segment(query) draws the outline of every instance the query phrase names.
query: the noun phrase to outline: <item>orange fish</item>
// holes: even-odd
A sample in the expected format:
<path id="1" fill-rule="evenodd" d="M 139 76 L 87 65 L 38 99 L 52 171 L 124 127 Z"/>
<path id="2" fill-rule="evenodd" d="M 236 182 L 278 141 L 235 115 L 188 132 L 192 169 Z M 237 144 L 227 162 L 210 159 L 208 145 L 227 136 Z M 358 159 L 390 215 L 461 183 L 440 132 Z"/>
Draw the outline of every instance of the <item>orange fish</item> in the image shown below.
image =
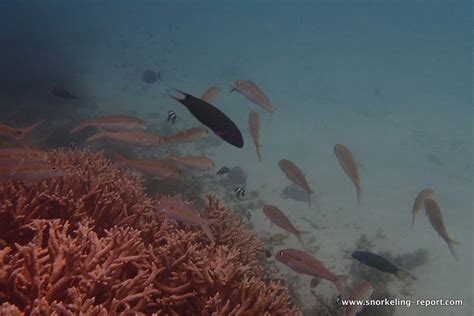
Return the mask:
<path id="1" fill-rule="evenodd" d="M 261 145 L 259 142 L 259 128 L 260 130 L 259 121 L 259 117 L 257 112 L 253 111 L 252 110 L 249 114 L 249 128 L 251 136 L 255 145 L 258 159 L 260 162 L 262 161 L 260 151 Z"/>
<path id="2" fill-rule="evenodd" d="M 327 269 L 322 262 L 313 257 L 308 253 L 297 249 L 293 249 L 284 249 L 279 251 L 275 257 L 276 260 L 282 263 L 299 273 L 303 273 L 318 278 L 327 280 L 333 283 L 339 291 L 342 296 L 346 298 L 348 297 L 348 293 L 345 284 L 347 277 L 348 276 L 336 275 Z"/>
<path id="3" fill-rule="evenodd" d="M 201 98 L 203 100 L 209 103 L 210 102 L 219 94 L 221 90 L 219 87 L 215 86 L 211 86 L 204 92 Z"/>
<path id="4" fill-rule="evenodd" d="M 117 166 L 127 166 L 132 168 L 137 169 L 160 178 L 164 178 L 179 179 L 184 175 L 184 171 L 173 163 L 168 160 L 131 160 L 117 154 L 115 154 L 117 161 Z"/>
<path id="5" fill-rule="evenodd" d="M 164 142 L 168 143 L 172 143 L 174 142 L 178 143 L 185 142 L 190 142 L 195 141 L 201 139 L 205 137 L 209 134 L 209 130 L 207 128 L 199 127 L 195 127 L 193 128 L 187 129 L 170 136 L 164 136 Z"/>
<path id="6" fill-rule="evenodd" d="M 20 161 L 33 161 L 46 162 L 48 157 L 47 152 L 37 149 L 18 147 L 12 147 L 10 148 L 0 149 L 0 164 L 14 163 L 18 163 Z"/>
<path id="7" fill-rule="evenodd" d="M 271 119 L 271 115 L 275 110 L 272 104 L 269 99 L 264 93 L 254 82 L 245 80 L 236 80 L 231 83 L 232 88 L 231 92 L 233 91 L 237 91 L 243 95 L 251 102 L 260 106 L 270 113 L 269 123 Z"/>
<path id="8" fill-rule="evenodd" d="M 371 283 L 367 281 L 364 281 L 359 284 L 351 289 L 349 292 L 349 300 L 359 301 L 363 301 L 368 300 L 371 296 L 373 292 L 373 287 Z M 347 305 L 345 312 L 345 316 L 354 316 L 358 313 L 363 309 L 363 305 Z"/>
<path id="9" fill-rule="evenodd" d="M 307 233 L 309 232 L 300 231 L 296 229 L 285 214 L 278 208 L 276 206 L 267 204 L 268 205 L 264 205 L 263 210 L 264 214 L 271 220 L 271 222 L 275 224 L 286 231 L 290 232 L 298 238 L 299 242 L 303 245 L 303 240 L 302 242 L 301 234 Z"/>
<path id="10" fill-rule="evenodd" d="M 157 206 L 157 210 L 164 213 L 167 217 L 175 220 L 180 221 L 186 224 L 197 225 L 201 226 L 211 242 L 215 244 L 215 240 L 211 230 L 209 226 L 217 221 L 213 220 L 208 220 L 201 218 L 199 214 L 196 210 L 192 205 L 188 203 L 183 201 L 180 194 L 179 194 L 172 197 L 162 198 L 159 202 Z"/>
<path id="11" fill-rule="evenodd" d="M 61 169 L 57 166 L 49 163 L 43 162 L 33 161 L 31 162 L 19 162 L 19 165 L 17 167 L 9 166 L 4 166 L 0 165 L 0 181 L 11 180 L 21 181 L 29 184 L 38 181 L 55 177 L 62 177 L 63 173 Z"/>
<path id="12" fill-rule="evenodd" d="M 141 119 L 136 117 L 124 115 L 116 115 L 112 116 L 108 116 L 100 117 L 95 119 L 83 121 L 76 127 L 69 132 L 74 133 L 84 128 L 89 126 L 93 126 L 99 129 L 103 129 L 107 131 L 117 132 L 120 131 L 138 131 L 145 130 L 147 127 L 145 122 Z"/>
<path id="13" fill-rule="evenodd" d="M 289 180 L 293 181 L 296 185 L 300 186 L 308 195 L 308 199 L 309 207 L 311 207 L 311 196 L 314 192 L 312 190 L 309 186 L 305 177 L 299 168 L 292 161 L 285 159 L 281 159 L 278 164 L 281 169 L 285 174 Z"/>
<path id="14" fill-rule="evenodd" d="M 112 132 L 101 129 L 99 133 L 94 135 L 87 139 L 87 141 L 90 141 L 105 138 L 126 143 L 132 145 L 146 147 L 151 147 L 158 146 L 163 143 L 163 138 L 159 135 L 142 131 L 130 131 Z"/>
<path id="15" fill-rule="evenodd" d="M 203 170 L 208 170 L 213 167 L 214 167 L 215 164 L 213 160 L 207 157 L 203 156 L 174 156 L 174 155 L 170 157 L 171 162 L 172 161 L 177 162 L 185 166 L 196 169 Z"/>
<path id="16" fill-rule="evenodd" d="M 360 180 L 356 163 L 354 158 L 352 154 L 349 149 L 345 146 L 341 144 L 336 144 L 334 147 L 334 151 L 339 162 L 344 171 L 351 180 L 355 186 L 357 195 L 358 202 L 359 206 L 361 202 L 360 189 Z"/>
<path id="17" fill-rule="evenodd" d="M 454 246 L 460 243 L 450 238 L 446 230 L 441 212 L 441 211 L 438 205 L 434 200 L 430 199 L 425 199 L 424 204 L 425 212 L 432 226 L 442 239 L 446 242 L 448 246 L 450 251 L 455 259 L 457 260 L 457 256 L 454 250 L 453 244 Z"/>
<path id="18" fill-rule="evenodd" d="M 34 129 L 45 121 L 46 120 L 42 120 L 28 127 L 24 128 L 14 128 L 1 123 L 0 124 L 0 135 L 4 135 L 13 138 L 17 141 L 21 143 L 24 139 L 27 134 L 28 134 Z"/>
<path id="19" fill-rule="evenodd" d="M 431 198 L 434 193 L 434 191 L 433 190 L 428 188 L 421 191 L 417 195 L 413 205 L 412 212 L 412 222 L 411 229 L 413 229 L 415 220 L 415 218 L 421 209 L 423 204 L 424 200 L 428 198 Z"/>

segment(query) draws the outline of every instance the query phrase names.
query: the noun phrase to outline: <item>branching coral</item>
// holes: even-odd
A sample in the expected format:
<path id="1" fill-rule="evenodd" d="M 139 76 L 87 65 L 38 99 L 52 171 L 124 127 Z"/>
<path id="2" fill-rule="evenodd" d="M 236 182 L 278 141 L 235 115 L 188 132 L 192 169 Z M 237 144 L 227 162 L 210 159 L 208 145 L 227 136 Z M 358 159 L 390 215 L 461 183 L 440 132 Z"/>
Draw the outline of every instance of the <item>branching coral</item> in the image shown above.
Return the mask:
<path id="1" fill-rule="evenodd" d="M 154 201 L 145 195 L 138 178 L 119 171 L 99 154 L 74 150 L 53 152 L 51 159 L 59 163 L 66 172 L 64 179 L 55 179 L 39 183 L 29 188 L 17 183 L 5 183 L 1 189 L 0 216 L 7 224 L 2 224 L 7 233 L 0 233 L 4 245 L 0 247 L 0 302 L 0 314 L 116 315 L 120 314 L 193 315 L 294 315 L 298 309 L 291 303 L 287 290 L 278 283 L 265 280 L 260 258 L 263 244 L 255 235 L 245 229 L 245 222 L 219 203 L 216 196 L 208 196 L 203 216 L 215 220 L 211 227 L 216 239 L 216 244 L 211 244 L 199 226 L 187 226 L 173 221 L 165 222 L 163 216 L 152 211 Z"/>
<path id="2" fill-rule="evenodd" d="M 13 241 L 24 243 L 31 239 L 31 232 L 28 225 L 35 218 L 48 219 L 60 218 L 75 223 L 85 218 L 92 219 L 96 230 L 101 234 L 105 229 L 109 229 L 115 225 L 136 225 L 144 214 L 152 211 L 152 201 L 146 195 L 138 177 L 113 167 L 111 162 L 103 157 L 101 153 L 92 153 L 87 150 L 55 150 L 50 155 L 50 160 L 64 170 L 65 177 L 42 181 L 30 187 L 18 182 L 8 182 L 0 183 L 0 245 L 2 241 L 6 243 Z"/>

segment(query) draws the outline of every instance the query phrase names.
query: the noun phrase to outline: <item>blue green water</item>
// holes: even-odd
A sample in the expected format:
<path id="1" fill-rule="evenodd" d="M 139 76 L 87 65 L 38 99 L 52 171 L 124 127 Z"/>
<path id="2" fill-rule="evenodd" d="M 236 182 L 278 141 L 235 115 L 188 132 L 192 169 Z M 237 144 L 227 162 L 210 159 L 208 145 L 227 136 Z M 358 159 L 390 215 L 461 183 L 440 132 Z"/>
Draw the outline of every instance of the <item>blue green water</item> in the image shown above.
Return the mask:
<path id="1" fill-rule="evenodd" d="M 184 108 L 165 94 L 166 88 L 176 88 L 198 96 L 210 85 L 219 85 L 222 90 L 214 104 L 235 121 L 244 134 L 245 146 L 241 150 L 224 144 L 207 149 L 219 166 L 242 166 L 249 175 L 248 190 L 258 190 L 264 202 L 278 204 L 302 230 L 312 230 L 305 218 L 311 218 L 327 229 L 312 231 L 321 249 L 313 255 L 341 273 L 346 273 L 352 261 L 343 254 L 355 249 L 355 241 L 363 234 L 373 237 L 380 228 L 386 236 L 377 242 L 374 251 L 410 252 L 420 248 L 428 251 L 431 260 L 413 271 L 418 279 L 409 286 L 411 298 L 459 298 L 465 301 L 463 307 L 397 308 L 397 315 L 473 315 L 473 292 L 473 213 L 472 4 L 466 1 L 229 1 L 1 1 L 0 6 L 0 107 L 2 123 L 23 126 L 46 117 L 49 129 L 37 143 L 49 148 L 83 143 L 85 137 L 64 135 L 61 131 L 72 128 L 80 118 L 109 114 L 135 114 L 150 122 L 154 130 L 162 132 L 168 109 L 177 112 L 181 128 L 200 125 Z M 450 236 L 460 242 L 458 262 L 452 258 L 445 244 L 433 230 L 423 212 L 417 219 L 415 232 L 410 231 L 411 207 L 416 194 L 426 187 L 433 187 Z M 280 193 L 288 183 L 276 164 L 282 158 L 292 159 L 303 170 L 316 195 L 316 206 L 310 209 L 304 203 L 281 198 Z M 362 185 L 363 205 L 357 208 L 353 185 L 339 166 L 332 150 L 338 142 L 350 147 L 358 162 Z M 277 108 L 268 127 L 268 113 L 236 93 L 229 94 L 231 80 L 254 80 Z M 258 163 L 247 125 L 249 110 L 258 110 L 262 122 L 261 135 L 263 162 Z M 81 97 L 76 103 L 51 97 L 48 89 L 55 84 L 62 84 Z M 302 277 L 296 285 L 302 297 L 302 308 L 312 307 L 315 299 L 310 294 L 308 277 Z M 275 234 L 261 214 L 255 214 L 253 221 L 256 231 Z M 162 79 L 151 85 L 142 82 L 142 72 L 148 69 L 159 72 Z M 389 285 L 394 295 L 402 297 L 403 284 L 393 279 Z M 277 263 L 285 275 L 297 274 Z M 322 291 L 330 296 L 334 289 L 323 287 Z M 291 242 L 282 246 L 298 247 Z M 53 141 L 46 136 L 56 134 Z"/>

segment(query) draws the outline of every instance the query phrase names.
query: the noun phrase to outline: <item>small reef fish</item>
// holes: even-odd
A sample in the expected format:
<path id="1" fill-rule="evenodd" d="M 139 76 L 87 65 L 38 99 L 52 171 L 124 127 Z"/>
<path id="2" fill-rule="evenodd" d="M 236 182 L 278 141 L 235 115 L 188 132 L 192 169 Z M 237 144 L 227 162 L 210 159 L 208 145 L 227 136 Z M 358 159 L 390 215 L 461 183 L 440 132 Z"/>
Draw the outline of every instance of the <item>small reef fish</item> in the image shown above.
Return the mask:
<path id="1" fill-rule="evenodd" d="M 0 163 L 0 181 L 11 180 L 21 181 L 27 184 L 30 184 L 42 180 L 49 179 L 55 177 L 63 177 L 63 172 L 58 166 L 45 162 L 34 161 L 28 162 L 19 162 L 18 167 L 10 166 L 2 166 Z"/>
<path id="2" fill-rule="evenodd" d="M 411 229 L 413 230 L 415 219 L 422 207 L 425 199 L 430 198 L 433 196 L 434 192 L 432 189 L 428 188 L 419 192 L 413 204 L 412 213 L 412 222 Z"/>
<path id="3" fill-rule="evenodd" d="M 179 132 L 173 135 L 163 137 L 165 143 L 179 143 L 190 142 L 198 140 L 203 138 L 209 135 L 209 130 L 207 128 L 199 127 L 194 127 Z"/>
<path id="4" fill-rule="evenodd" d="M 213 101 L 220 92 L 221 90 L 219 87 L 215 86 L 211 86 L 205 91 L 201 97 L 201 99 L 207 102 L 209 102 Z"/>
<path id="5" fill-rule="evenodd" d="M 348 298 L 348 293 L 345 284 L 347 276 L 343 275 L 336 275 L 327 269 L 322 262 L 313 257 L 309 253 L 296 249 L 289 248 L 278 251 L 275 257 L 277 261 L 282 263 L 299 273 L 303 273 L 321 279 L 325 279 L 333 283 L 344 298 Z"/>
<path id="6" fill-rule="evenodd" d="M 279 234 L 275 234 L 270 237 L 269 238 L 268 240 L 273 243 L 279 243 L 288 238 L 288 236 L 284 234 L 278 233 Z"/>
<path id="7" fill-rule="evenodd" d="M 184 105 L 196 119 L 213 131 L 215 134 L 228 143 L 238 148 L 242 148 L 244 145 L 243 135 L 235 123 L 226 115 L 216 107 L 198 98 L 175 89 L 170 89 L 168 92 L 169 96 Z"/>
<path id="8" fill-rule="evenodd" d="M 165 179 L 169 178 L 172 179 L 178 179 L 182 177 L 185 173 L 182 169 L 176 166 L 175 164 L 168 160 L 134 160 L 128 159 L 118 154 L 115 154 L 116 160 L 117 160 L 116 164 L 119 166 L 125 166 L 140 170 L 149 174 Z"/>
<path id="9" fill-rule="evenodd" d="M 106 116 L 84 121 L 82 122 L 76 127 L 69 132 L 74 133 L 87 127 L 91 126 L 111 132 L 128 131 L 142 131 L 148 128 L 146 124 L 142 119 L 136 117 L 124 115 L 115 115 L 111 116 Z"/>
<path id="10" fill-rule="evenodd" d="M 159 202 L 157 206 L 157 210 L 164 213 L 167 218 L 173 219 L 182 222 L 186 224 L 197 225 L 201 226 L 203 230 L 214 245 L 216 243 L 211 230 L 209 226 L 217 221 L 213 220 L 208 220 L 201 218 L 197 211 L 192 205 L 188 203 L 183 201 L 180 194 L 179 194 L 172 197 L 162 198 Z"/>
<path id="11" fill-rule="evenodd" d="M 371 283 L 367 281 L 362 281 L 361 283 L 352 288 L 349 292 L 349 300 L 360 301 L 364 301 L 370 298 L 372 294 L 374 289 Z M 345 310 L 345 316 L 354 316 L 362 310 L 364 305 L 348 305 Z"/>
<path id="12" fill-rule="evenodd" d="M 105 138 L 125 143 L 132 145 L 146 147 L 152 147 L 161 145 L 164 141 L 162 137 L 159 135 L 142 131 L 130 131 L 112 132 L 101 129 L 98 133 L 94 135 L 87 139 L 88 142 L 91 141 Z"/>
<path id="13" fill-rule="evenodd" d="M 352 181 L 356 189 L 358 204 L 360 205 L 361 201 L 360 182 L 360 178 L 359 176 L 356 162 L 351 152 L 345 145 L 341 144 L 336 144 L 334 147 L 334 152 L 342 168 L 346 174 Z"/>
<path id="14" fill-rule="evenodd" d="M 207 157 L 203 156 L 176 156 L 172 155 L 169 159 L 172 161 L 177 162 L 183 165 L 194 169 L 203 170 L 208 170 L 212 168 L 215 164 L 213 160 Z"/>
<path id="15" fill-rule="evenodd" d="M 236 194 L 238 198 L 243 197 L 245 194 L 245 188 L 240 186 L 238 187 L 237 187 L 233 190 Z"/>
<path id="16" fill-rule="evenodd" d="M 398 267 L 383 257 L 368 251 L 356 251 L 352 253 L 352 257 L 356 260 L 366 265 L 376 269 L 383 272 L 390 273 L 401 279 L 404 277 L 407 272 Z"/>
<path id="17" fill-rule="evenodd" d="M 223 167 L 217 171 L 216 175 L 223 175 L 229 173 L 230 169 L 227 167 Z"/>
<path id="18" fill-rule="evenodd" d="M 296 164 L 289 160 L 285 159 L 281 159 L 278 164 L 282 171 L 284 172 L 288 179 L 292 181 L 303 189 L 307 193 L 308 197 L 308 204 L 311 208 L 311 196 L 314 192 L 312 190 L 309 186 L 305 177 L 300 169 L 296 165 Z"/>
<path id="19" fill-rule="evenodd" d="M 270 113 L 269 123 L 271 119 L 271 115 L 275 110 L 272 104 L 269 99 L 264 93 L 254 82 L 246 80 L 236 80 L 231 83 L 232 88 L 230 92 L 235 91 L 239 92 L 243 95 L 251 102 L 260 106 Z"/>
<path id="20" fill-rule="evenodd" d="M 460 243 L 450 238 L 446 230 L 440 208 L 439 207 L 435 200 L 429 199 L 425 199 L 424 204 L 425 212 L 428 217 L 430 223 L 435 230 L 438 234 L 447 244 L 451 253 L 456 260 L 458 259 L 453 246 L 460 244 Z"/>
<path id="21" fill-rule="evenodd" d="M 65 99 L 78 99 L 78 98 L 69 92 L 64 86 L 58 85 L 56 86 L 54 86 L 51 90 L 51 92 L 54 96 Z"/>
<path id="22" fill-rule="evenodd" d="M 46 120 L 42 120 L 30 126 L 23 128 L 14 128 L 4 124 L 0 123 L 0 135 L 2 135 L 10 137 L 20 142 L 23 141 L 24 137 L 28 134 L 34 129 L 44 122 Z"/>
<path id="23" fill-rule="evenodd" d="M 172 122 L 174 124 L 177 118 L 177 116 L 175 112 L 171 110 L 169 110 L 168 113 L 167 120 L 168 122 Z"/>
<path id="24" fill-rule="evenodd" d="M 293 225 L 285 214 L 277 207 L 273 205 L 268 204 L 263 206 L 263 210 L 264 214 L 270 219 L 270 221 L 286 231 L 296 236 L 299 242 L 303 245 L 303 243 L 301 235 L 307 232 L 297 230 Z"/>
<path id="25" fill-rule="evenodd" d="M 252 139 L 255 145 L 258 159 L 261 163 L 262 160 L 260 151 L 261 145 L 259 142 L 259 134 L 260 126 L 258 113 L 252 110 L 249 114 L 249 128 Z"/>

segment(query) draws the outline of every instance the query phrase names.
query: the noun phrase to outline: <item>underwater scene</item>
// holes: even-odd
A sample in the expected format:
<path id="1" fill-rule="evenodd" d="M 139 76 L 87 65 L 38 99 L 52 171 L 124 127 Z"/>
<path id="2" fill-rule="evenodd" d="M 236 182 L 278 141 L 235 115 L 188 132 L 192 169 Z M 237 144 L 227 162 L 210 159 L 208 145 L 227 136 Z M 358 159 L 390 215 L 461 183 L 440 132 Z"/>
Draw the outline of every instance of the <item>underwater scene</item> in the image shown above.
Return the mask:
<path id="1" fill-rule="evenodd" d="M 10 1 L 0 3 L 0 315 L 236 315 L 338 315 L 474 315 L 473 204 L 472 1 L 290 0 L 163 1 Z"/>

